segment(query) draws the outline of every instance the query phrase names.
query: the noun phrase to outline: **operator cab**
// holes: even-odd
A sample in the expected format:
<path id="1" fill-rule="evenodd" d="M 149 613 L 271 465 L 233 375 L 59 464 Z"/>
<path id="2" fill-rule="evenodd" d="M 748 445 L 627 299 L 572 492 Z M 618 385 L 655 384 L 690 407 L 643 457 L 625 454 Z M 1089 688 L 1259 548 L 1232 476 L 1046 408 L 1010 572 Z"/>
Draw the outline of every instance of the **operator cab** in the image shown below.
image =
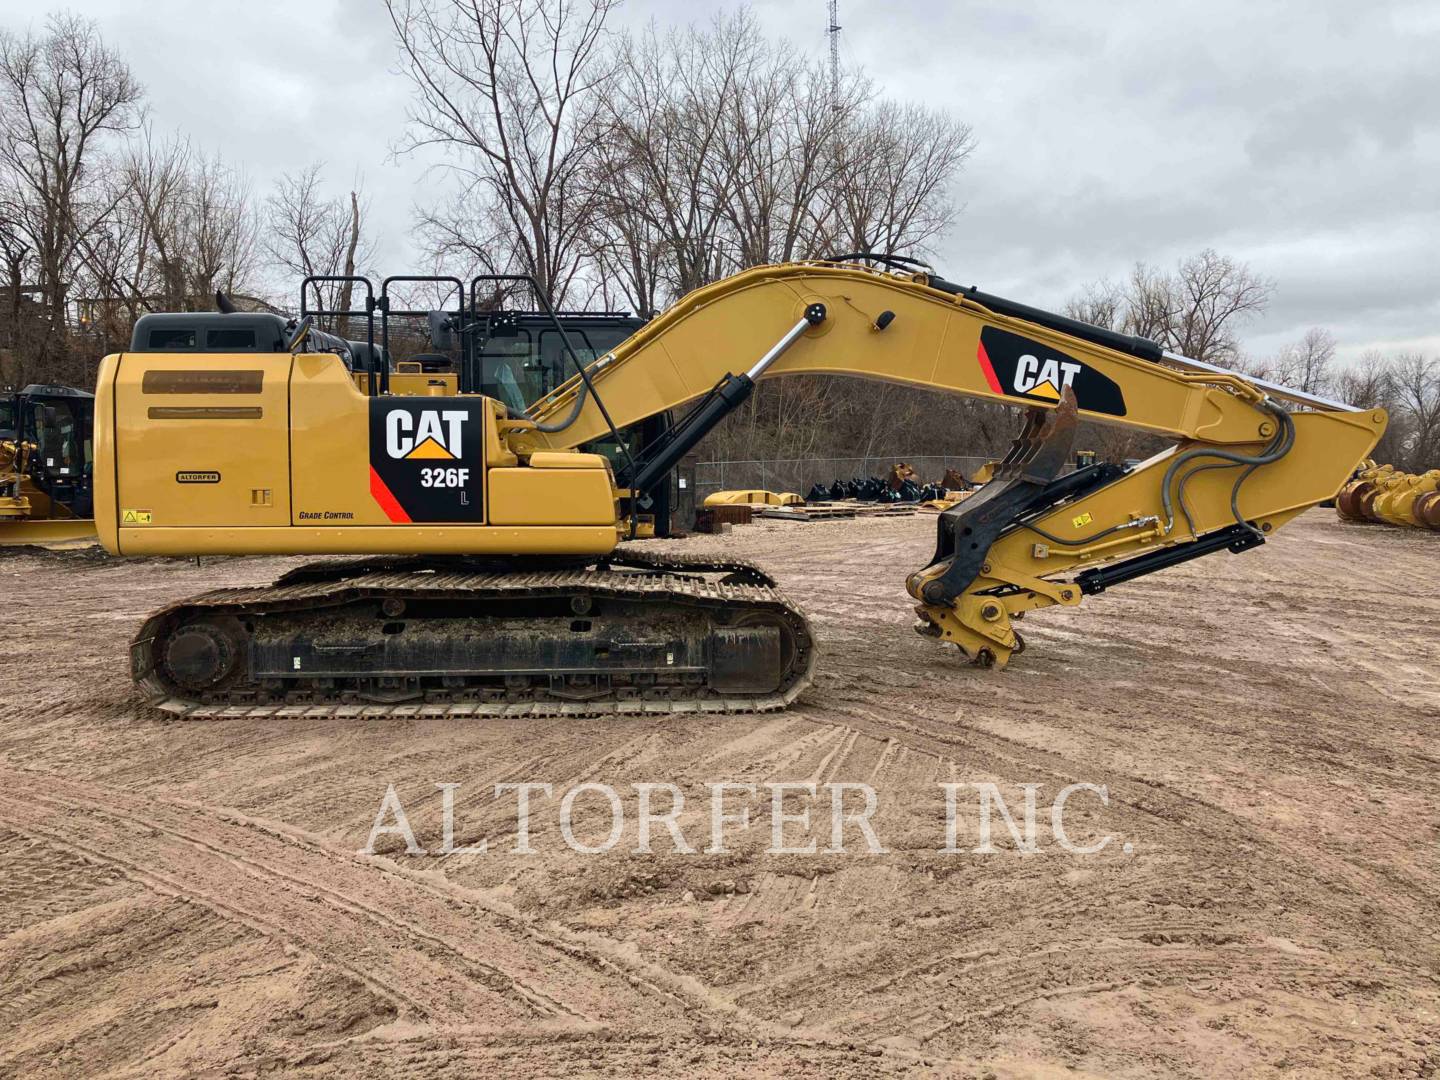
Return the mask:
<path id="1" fill-rule="evenodd" d="M 475 316 L 479 392 L 503 402 L 513 415 L 521 413 L 529 403 L 536 401 L 575 374 L 556 326 L 547 313 L 527 311 L 478 312 Z M 587 365 L 617 346 L 645 324 L 627 312 L 561 312 L 555 313 L 581 363 Z"/>

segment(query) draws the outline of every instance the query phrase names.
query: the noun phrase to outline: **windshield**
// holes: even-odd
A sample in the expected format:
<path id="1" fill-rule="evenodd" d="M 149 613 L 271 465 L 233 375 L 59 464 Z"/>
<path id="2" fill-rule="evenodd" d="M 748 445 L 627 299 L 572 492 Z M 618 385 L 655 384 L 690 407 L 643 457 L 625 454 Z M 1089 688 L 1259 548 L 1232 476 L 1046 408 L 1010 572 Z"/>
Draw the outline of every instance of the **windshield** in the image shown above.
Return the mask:
<path id="1" fill-rule="evenodd" d="M 87 421 L 88 401 L 83 404 L 71 399 L 35 400 L 31 410 L 33 428 L 31 436 L 36 446 L 34 460 L 39 469 L 53 476 L 77 477 L 89 473 L 93 455 L 90 425 Z"/>
<path id="2" fill-rule="evenodd" d="M 512 334 L 499 335 L 484 340 L 479 355 L 481 367 L 480 392 L 503 402 L 512 413 L 520 413 L 527 406 L 575 374 L 558 333 L 554 328 L 522 327 Z M 581 363 L 588 364 L 627 338 L 632 331 L 624 326 L 570 326 L 565 327 L 566 333 Z"/>

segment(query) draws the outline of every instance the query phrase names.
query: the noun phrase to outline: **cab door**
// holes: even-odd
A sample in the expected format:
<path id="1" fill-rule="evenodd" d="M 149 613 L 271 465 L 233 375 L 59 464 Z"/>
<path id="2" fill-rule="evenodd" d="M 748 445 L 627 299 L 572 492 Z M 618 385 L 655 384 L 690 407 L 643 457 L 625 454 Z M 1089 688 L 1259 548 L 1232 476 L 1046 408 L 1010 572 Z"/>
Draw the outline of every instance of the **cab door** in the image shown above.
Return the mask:
<path id="1" fill-rule="evenodd" d="M 289 382 L 293 360 L 291 354 L 123 354 L 115 380 L 117 513 L 119 528 L 284 526 L 290 524 Z"/>

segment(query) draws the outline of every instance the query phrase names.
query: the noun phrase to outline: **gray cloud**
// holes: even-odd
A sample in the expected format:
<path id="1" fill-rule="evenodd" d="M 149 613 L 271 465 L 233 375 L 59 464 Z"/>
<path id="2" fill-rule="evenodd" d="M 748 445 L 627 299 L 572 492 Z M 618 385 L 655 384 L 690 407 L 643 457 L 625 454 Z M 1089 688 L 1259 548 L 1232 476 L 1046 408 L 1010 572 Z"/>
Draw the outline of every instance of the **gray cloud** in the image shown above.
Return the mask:
<path id="1" fill-rule="evenodd" d="M 842 57 L 864 66 L 886 93 L 951 109 L 974 126 L 980 147 L 953 192 L 966 209 L 936 257 L 951 275 L 1036 304 L 1057 305 L 1089 279 L 1123 275 L 1136 260 L 1165 264 L 1207 245 L 1245 260 L 1278 285 L 1273 306 L 1244 335 L 1253 352 L 1269 352 L 1318 324 L 1334 330 L 1347 357 L 1372 346 L 1440 348 L 1440 257 L 1440 4 L 1399 0 L 1265 4 L 1239 0 L 1183 5 L 1123 0 L 1060 3 L 1016 0 L 840 0 Z M 387 149 L 403 128 L 407 88 L 394 75 L 388 24 L 379 4 L 318 0 L 217 5 L 171 0 L 73 0 L 127 56 L 148 87 L 156 127 L 182 129 L 246 167 L 262 191 L 281 171 L 323 158 L 337 187 L 362 174 L 382 226 L 384 270 L 414 262 L 407 234 L 412 204 L 440 197 L 446 184 L 419 159 L 392 160 Z M 815 55 L 825 50 L 823 2 L 787 0 L 755 5 L 763 26 Z M 625 25 L 703 19 L 722 6 L 712 0 L 633 0 L 620 14 Z"/>

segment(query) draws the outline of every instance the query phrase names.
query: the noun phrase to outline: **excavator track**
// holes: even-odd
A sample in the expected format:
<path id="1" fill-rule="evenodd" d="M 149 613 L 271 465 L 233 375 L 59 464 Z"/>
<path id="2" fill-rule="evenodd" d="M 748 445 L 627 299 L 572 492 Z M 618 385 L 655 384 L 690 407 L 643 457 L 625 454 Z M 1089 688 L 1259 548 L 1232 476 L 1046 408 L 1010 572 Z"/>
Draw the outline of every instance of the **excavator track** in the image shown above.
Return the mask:
<path id="1" fill-rule="evenodd" d="M 167 607 L 149 617 L 131 646 L 132 675 L 150 705 L 186 718 L 277 717 L 533 717 L 772 711 L 788 707 L 810 683 L 816 651 L 808 621 L 760 568 L 742 560 L 706 560 L 621 549 L 592 567 L 572 563 L 516 571 L 478 560 L 383 557 L 307 564 L 266 587 L 216 590 Z"/>

